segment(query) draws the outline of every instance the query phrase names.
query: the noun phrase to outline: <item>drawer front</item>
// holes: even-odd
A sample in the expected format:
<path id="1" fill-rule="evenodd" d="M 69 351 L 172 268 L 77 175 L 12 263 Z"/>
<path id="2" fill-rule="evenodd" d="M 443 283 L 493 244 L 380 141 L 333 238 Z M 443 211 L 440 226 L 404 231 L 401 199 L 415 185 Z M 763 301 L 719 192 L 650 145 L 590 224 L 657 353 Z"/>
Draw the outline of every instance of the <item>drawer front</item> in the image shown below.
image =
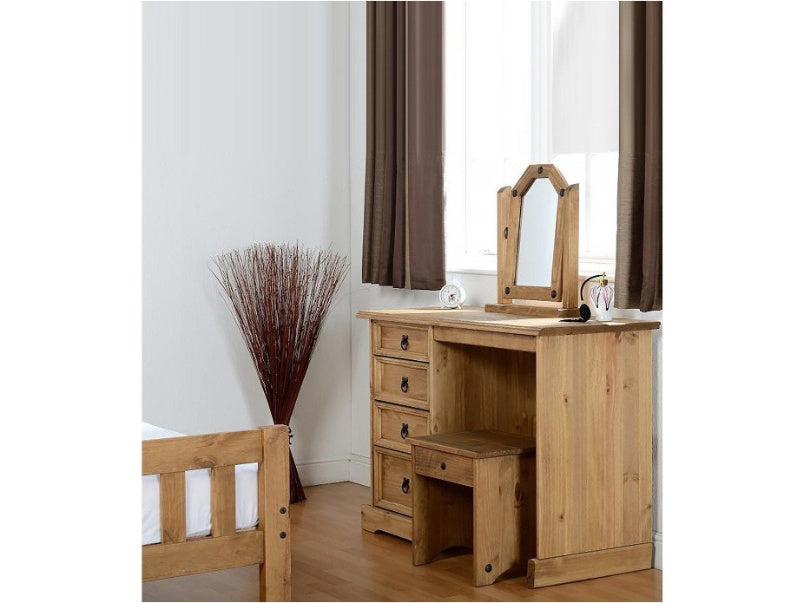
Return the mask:
<path id="1" fill-rule="evenodd" d="M 373 366 L 372 395 L 384 401 L 397 403 L 423 409 L 428 409 L 428 365 L 415 362 L 374 357 Z"/>
<path id="2" fill-rule="evenodd" d="M 428 412 L 374 401 L 373 408 L 374 444 L 410 454 L 410 446 L 407 442 L 408 437 L 429 435 Z"/>
<path id="3" fill-rule="evenodd" d="M 412 469 L 411 456 L 398 452 L 375 447 L 373 456 L 374 488 L 374 494 L 373 498 L 375 506 L 406 515 L 411 516 L 413 496 Z"/>
<path id="4" fill-rule="evenodd" d="M 394 325 L 374 324 L 374 346 L 373 353 L 378 355 L 423 361 L 428 361 L 428 329 Z"/>
<path id="5" fill-rule="evenodd" d="M 473 487 L 473 463 L 472 459 L 417 446 L 415 446 L 413 452 L 415 468 L 417 474 L 467 486 Z"/>

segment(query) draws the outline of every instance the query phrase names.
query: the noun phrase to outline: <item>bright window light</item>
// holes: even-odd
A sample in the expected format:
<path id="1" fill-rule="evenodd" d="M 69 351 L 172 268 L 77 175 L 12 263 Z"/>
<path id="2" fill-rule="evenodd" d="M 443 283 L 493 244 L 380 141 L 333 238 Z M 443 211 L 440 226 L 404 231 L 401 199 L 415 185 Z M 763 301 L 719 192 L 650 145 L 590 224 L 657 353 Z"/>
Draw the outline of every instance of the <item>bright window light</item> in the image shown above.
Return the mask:
<path id="1" fill-rule="evenodd" d="M 446 147 L 445 170 L 447 269 L 496 271 L 496 190 L 515 182 L 529 163 L 556 163 L 569 182 L 580 184 L 580 270 L 602 268 L 613 273 L 616 232 L 616 189 L 618 152 L 618 8 L 616 2 L 466 2 L 462 0 L 445 1 L 445 43 Z"/>

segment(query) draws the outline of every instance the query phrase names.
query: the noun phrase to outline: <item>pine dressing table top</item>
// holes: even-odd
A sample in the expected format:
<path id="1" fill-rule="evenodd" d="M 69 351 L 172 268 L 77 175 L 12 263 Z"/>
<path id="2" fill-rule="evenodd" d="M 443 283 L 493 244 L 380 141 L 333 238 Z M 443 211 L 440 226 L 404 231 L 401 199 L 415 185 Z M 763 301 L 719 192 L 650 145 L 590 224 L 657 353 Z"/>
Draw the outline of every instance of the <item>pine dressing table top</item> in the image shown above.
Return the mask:
<path id="1" fill-rule="evenodd" d="M 630 331 L 651 330 L 660 328 L 660 322 L 630 319 L 614 319 L 608 322 L 598 322 L 592 319 L 584 323 L 561 322 L 556 318 L 539 318 L 492 312 L 488 312 L 479 307 L 466 307 L 462 309 L 446 309 L 435 307 L 424 308 L 377 310 L 362 310 L 357 313 L 356 317 L 391 323 L 403 323 L 407 325 L 427 327 L 431 326 L 461 328 L 462 329 L 534 336 L 564 335 Z"/>

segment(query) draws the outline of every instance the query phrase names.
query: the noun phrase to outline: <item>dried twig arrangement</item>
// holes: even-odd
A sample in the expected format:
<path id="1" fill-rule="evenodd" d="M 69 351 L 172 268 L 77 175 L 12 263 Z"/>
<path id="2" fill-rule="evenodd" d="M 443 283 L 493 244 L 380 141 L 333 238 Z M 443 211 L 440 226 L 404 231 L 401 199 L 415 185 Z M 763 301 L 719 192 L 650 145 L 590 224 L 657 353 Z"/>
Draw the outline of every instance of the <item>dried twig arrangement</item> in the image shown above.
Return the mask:
<path id="1" fill-rule="evenodd" d="M 348 259 L 330 250 L 308 250 L 298 244 L 256 244 L 242 251 L 234 250 L 212 258 L 217 269 L 214 274 L 230 301 L 232 311 L 241 331 L 254 363 L 275 424 L 288 424 L 295 405 L 323 323 L 348 270 Z M 290 502 L 296 502 L 306 499 L 291 452 L 290 465 Z"/>

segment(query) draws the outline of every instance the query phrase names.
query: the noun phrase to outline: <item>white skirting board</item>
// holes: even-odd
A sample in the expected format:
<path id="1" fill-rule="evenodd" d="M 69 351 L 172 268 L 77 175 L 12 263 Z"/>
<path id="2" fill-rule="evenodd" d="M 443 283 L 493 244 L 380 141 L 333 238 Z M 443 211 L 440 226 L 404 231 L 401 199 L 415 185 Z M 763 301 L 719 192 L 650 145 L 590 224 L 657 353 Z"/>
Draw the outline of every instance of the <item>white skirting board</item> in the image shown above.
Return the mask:
<path id="1" fill-rule="evenodd" d="M 371 469 L 369 457 L 352 454 L 350 458 L 349 469 L 349 481 L 368 487 L 371 485 Z"/>
<path id="2" fill-rule="evenodd" d="M 657 569 L 662 570 L 662 532 L 653 532 L 654 550 L 654 554 L 653 567 Z"/>
<path id="3" fill-rule="evenodd" d="M 351 482 L 370 487 L 370 463 L 368 457 L 353 454 L 349 458 L 300 461 L 296 463 L 303 486 L 310 486 L 341 482 Z"/>
<path id="4" fill-rule="evenodd" d="M 337 459 L 306 461 L 301 461 L 296 463 L 301 480 L 303 486 L 311 486 L 339 482 L 350 481 L 350 471 L 349 467 L 350 463 L 348 458 Z"/>

